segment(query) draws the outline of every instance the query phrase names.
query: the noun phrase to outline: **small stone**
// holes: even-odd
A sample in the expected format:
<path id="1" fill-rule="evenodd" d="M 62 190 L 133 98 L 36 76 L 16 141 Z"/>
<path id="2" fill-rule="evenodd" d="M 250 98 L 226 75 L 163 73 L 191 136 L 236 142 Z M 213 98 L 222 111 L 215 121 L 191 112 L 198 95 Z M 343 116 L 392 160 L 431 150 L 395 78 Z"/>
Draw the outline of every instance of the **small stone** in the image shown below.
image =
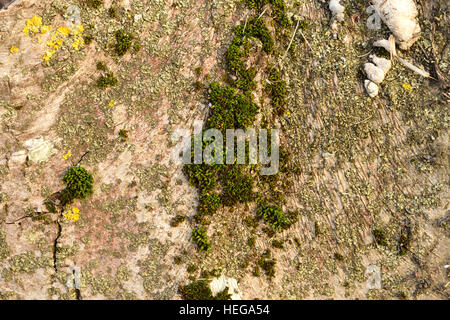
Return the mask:
<path id="1" fill-rule="evenodd" d="M 26 162 L 27 154 L 26 150 L 20 150 L 18 151 L 13 153 L 10 157 L 8 162 L 8 166 L 11 167 L 19 166 L 25 163 Z"/>
<path id="2" fill-rule="evenodd" d="M 368 94 L 371 98 L 373 98 L 378 95 L 379 91 L 378 85 L 373 82 L 369 80 L 365 80 L 364 82 L 364 86 Z"/>
<path id="3" fill-rule="evenodd" d="M 28 159 L 33 162 L 37 163 L 40 162 L 44 162 L 48 160 L 56 151 L 53 146 L 53 144 L 48 141 L 45 141 L 42 137 L 37 139 L 32 139 L 28 140 L 23 144 L 27 147 L 28 151 Z"/>

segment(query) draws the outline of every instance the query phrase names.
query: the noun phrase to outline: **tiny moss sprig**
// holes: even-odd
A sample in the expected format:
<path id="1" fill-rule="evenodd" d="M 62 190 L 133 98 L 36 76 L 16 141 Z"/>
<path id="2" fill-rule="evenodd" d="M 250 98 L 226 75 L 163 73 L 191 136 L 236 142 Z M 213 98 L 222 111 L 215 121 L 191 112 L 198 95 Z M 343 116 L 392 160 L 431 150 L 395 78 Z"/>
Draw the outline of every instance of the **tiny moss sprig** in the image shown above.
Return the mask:
<path id="1" fill-rule="evenodd" d="M 210 248 L 210 242 L 209 242 L 206 230 L 205 230 L 201 228 L 196 228 L 198 229 L 194 229 L 192 233 L 192 237 L 198 248 L 201 251 L 209 252 Z"/>

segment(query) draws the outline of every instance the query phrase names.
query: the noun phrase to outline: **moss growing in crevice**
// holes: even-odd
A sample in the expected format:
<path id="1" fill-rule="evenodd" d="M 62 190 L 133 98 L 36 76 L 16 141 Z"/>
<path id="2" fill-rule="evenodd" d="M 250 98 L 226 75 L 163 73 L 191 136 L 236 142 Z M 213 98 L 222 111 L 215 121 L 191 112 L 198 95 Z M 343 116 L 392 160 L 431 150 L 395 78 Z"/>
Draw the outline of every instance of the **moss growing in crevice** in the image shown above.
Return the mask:
<path id="1" fill-rule="evenodd" d="M 225 138 L 227 129 L 245 129 L 251 126 L 255 121 L 260 108 L 253 98 L 253 92 L 257 86 L 255 80 L 257 72 L 254 66 L 249 66 L 246 60 L 250 59 L 251 47 L 258 40 L 262 45 L 263 52 L 270 57 L 274 52 L 275 42 L 267 25 L 265 18 L 259 14 L 249 18 L 245 22 L 235 27 L 232 41 L 225 53 L 225 62 L 229 73 L 228 84 L 222 85 L 217 82 L 213 82 L 209 85 L 208 98 L 211 106 L 210 113 L 205 124 L 204 130 L 212 128 L 220 130 Z M 278 190 L 272 186 L 277 183 L 277 178 L 255 177 L 252 171 L 253 166 L 233 164 L 221 165 L 220 164 L 189 164 L 184 167 L 184 171 L 187 175 L 191 184 L 199 188 L 200 202 L 194 221 L 199 225 L 205 225 L 209 224 L 207 216 L 213 214 L 221 205 L 231 207 L 241 203 L 248 203 L 258 199 L 258 193 L 253 190 L 259 181 L 259 189 Z M 271 85 L 266 91 L 270 96 L 276 114 L 282 115 L 286 109 L 286 84 L 281 78 L 280 72 L 274 67 L 266 70 Z M 260 11 L 265 4 L 270 4 L 272 8 L 272 16 L 280 30 L 292 26 L 285 12 L 286 7 L 283 0 L 263 1 L 244 1 L 249 8 Z M 260 214 L 277 231 L 287 228 L 295 221 L 295 214 L 285 214 L 276 206 L 260 208 Z M 205 229 L 198 228 L 193 231 L 193 238 L 199 250 L 208 251 L 209 245 Z M 278 193 L 274 199 L 283 201 L 282 193 Z M 198 77 L 201 73 L 201 69 L 196 68 L 195 72 Z M 203 149 L 206 144 L 202 142 Z"/>

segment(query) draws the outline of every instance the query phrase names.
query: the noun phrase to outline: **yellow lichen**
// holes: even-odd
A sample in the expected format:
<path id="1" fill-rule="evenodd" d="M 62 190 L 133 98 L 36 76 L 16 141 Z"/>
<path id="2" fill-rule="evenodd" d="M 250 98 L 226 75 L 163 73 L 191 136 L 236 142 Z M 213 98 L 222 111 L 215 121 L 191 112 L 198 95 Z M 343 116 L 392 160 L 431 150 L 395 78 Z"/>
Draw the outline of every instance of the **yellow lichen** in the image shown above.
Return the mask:
<path id="1" fill-rule="evenodd" d="M 71 157 L 71 153 L 69 150 L 67 153 L 62 156 L 65 160 L 66 160 Z"/>
<path id="2" fill-rule="evenodd" d="M 409 84 L 402 84 L 402 87 L 407 90 L 410 91 L 412 91 L 412 86 Z"/>
<path id="3" fill-rule="evenodd" d="M 17 47 L 13 46 L 11 46 L 10 51 L 12 54 L 17 53 L 19 50 Z"/>

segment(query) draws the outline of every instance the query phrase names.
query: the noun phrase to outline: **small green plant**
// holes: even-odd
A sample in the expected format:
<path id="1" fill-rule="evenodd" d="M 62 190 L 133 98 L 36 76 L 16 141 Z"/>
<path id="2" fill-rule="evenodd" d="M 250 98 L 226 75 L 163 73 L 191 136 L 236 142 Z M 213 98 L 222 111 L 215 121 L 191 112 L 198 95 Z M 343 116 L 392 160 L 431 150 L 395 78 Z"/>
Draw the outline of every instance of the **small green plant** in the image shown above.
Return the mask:
<path id="1" fill-rule="evenodd" d="M 197 247 L 200 251 L 204 251 L 208 252 L 210 249 L 210 245 L 207 234 L 206 230 L 205 230 L 201 228 L 196 228 L 198 229 L 194 229 L 192 233 L 192 237 L 197 246 Z"/>
<path id="2" fill-rule="evenodd" d="M 215 128 L 224 132 L 225 129 L 240 128 L 244 129 L 253 123 L 258 112 L 259 108 L 253 100 L 251 94 L 241 94 L 237 92 L 237 90 L 229 86 L 225 86 L 221 87 L 217 82 L 213 82 L 210 86 L 209 95 L 209 100 L 212 105 L 211 114 L 208 120 L 207 125 L 208 128 Z"/>
<path id="3" fill-rule="evenodd" d="M 118 81 L 117 79 L 112 72 L 110 72 L 106 74 L 101 76 L 100 77 L 97 81 L 97 86 L 102 89 L 104 89 L 108 87 L 117 85 Z"/>
<path id="4" fill-rule="evenodd" d="M 170 225 L 172 227 L 176 227 L 180 224 L 185 221 L 186 217 L 182 215 L 177 215 L 171 220 Z"/>
<path id="5" fill-rule="evenodd" d="M 258 216 L 263 218 L 274 230 L 278 232 L 281 231 L 286 228 L 289 224 L 289 222 L 287 218 L 283 213 L 280 207 L 276 205 L 271 206 L 263 204 L 262 204 L 258 207 L 257 214 Z"/>
<path id="6" fill-rule="evenodd" d="M 134 35 L 126 32 L 123 30 L 118 30 L 116 33 L 116 44 L 115 46 L 116 52 L 119 56 L 123 56 L 131 47 L 132 40 L 134 39 Z"/>
<path id="7" fill-rule="evenodd" d="M 377 244 L 382 246 L 386 246 L 387 244 L 387 239 L 384 230 L 380 229 L 374 229 L 373 231 L 373 235 Z"/>
<path id="8" fill-rule="evenodd" d="M 73 166 L 68 169 L 65 173 L 63 177 L 63 181 L 66 185 L 66 188 L 61 191 L 62 196 L 64 205 L 71 203 L 75 199 L 84 199 L 89 196 L 93 193 L 93 177 L 84 167 L 78 166 Z"/>

